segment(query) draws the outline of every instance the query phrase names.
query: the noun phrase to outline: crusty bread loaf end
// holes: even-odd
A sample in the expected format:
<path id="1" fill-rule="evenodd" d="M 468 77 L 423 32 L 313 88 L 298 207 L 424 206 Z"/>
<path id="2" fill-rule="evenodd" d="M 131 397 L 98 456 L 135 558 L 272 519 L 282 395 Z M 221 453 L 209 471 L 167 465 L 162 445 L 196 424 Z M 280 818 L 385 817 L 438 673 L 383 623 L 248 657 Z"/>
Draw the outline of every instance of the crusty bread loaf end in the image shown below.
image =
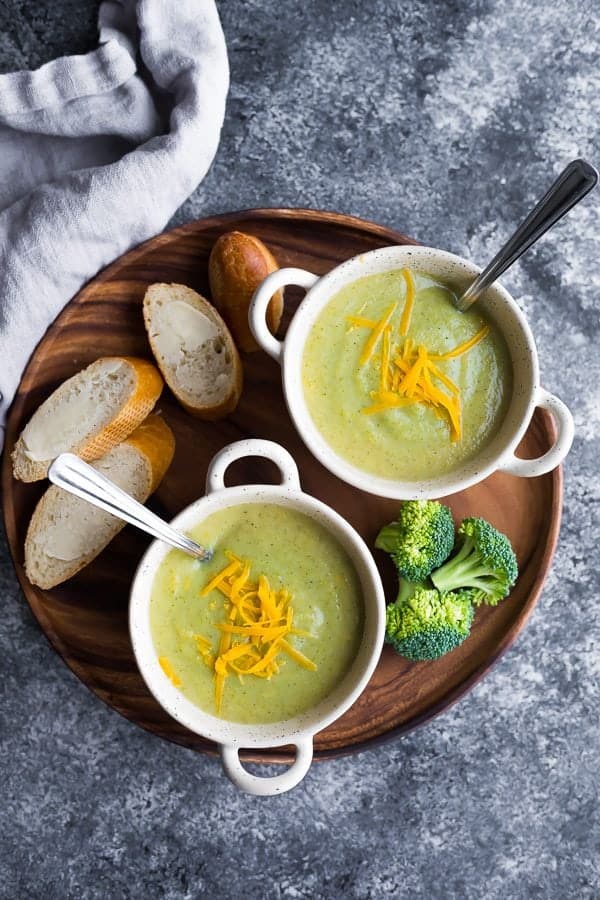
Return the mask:
<path id="1" fill-rule="evenodd" d="M 215 305 L 229 326 L 240 349 L 245 352 L 255 352 L 259 348 L 249 326 L 248 315 L 252 298 L 260 283 L 270 274 L 279 268 L 276 260 L 265 244 L 257 237 L 237 231 L 222 233 L 212 248 L 208 266 L 211 295 Z M 280 322 L 283 308 L 283 289 L 278 289 L 271 298 L 267 311 L 267 323 L 272 332 L 276 332 Z"/>

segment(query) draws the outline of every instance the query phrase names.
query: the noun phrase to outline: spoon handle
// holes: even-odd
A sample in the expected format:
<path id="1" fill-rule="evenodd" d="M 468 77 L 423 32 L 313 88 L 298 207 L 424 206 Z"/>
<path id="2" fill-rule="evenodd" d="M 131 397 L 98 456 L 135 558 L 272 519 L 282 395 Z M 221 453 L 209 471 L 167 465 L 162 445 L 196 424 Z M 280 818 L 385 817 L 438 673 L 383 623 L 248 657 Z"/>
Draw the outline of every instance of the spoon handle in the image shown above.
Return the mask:
<path id="1" fill-rule="evenodd" d="M 598 171 L 583 159 L 576 159 L 567 166 L 512 236 L 487 266 L 457 301 L 457 308 L 462 312 L 466 311 L 493 282 L 578 202 L 595 186 L 598 180 Z"/>
<path id="2" fill-rule="evenodd" d="M 63 453 L 56 458 L 50 467 L 48 474 L 50 481 L 59 487 L 131 524 L 153 536 L 201 560 L 208 560 L 212 557 L 212 552 L 177 531 L 90 465 L 71 453 Z"/>

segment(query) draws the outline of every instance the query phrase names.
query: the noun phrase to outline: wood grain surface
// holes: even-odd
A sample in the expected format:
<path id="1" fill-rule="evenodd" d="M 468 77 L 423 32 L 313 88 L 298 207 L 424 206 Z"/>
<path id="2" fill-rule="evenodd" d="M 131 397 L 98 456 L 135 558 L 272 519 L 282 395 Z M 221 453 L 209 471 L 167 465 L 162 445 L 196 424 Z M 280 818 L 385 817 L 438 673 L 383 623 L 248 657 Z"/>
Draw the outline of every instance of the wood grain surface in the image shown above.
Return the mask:
<path id="1" fill-rule="evenodd" d="M 24 595 L 51 644 L 74 672 L 95 694 L 123 715 L 153 733 L 199 751 L 215 752 L 215 745 L 183 728 L 167 715 L 148 692 L 136 667 L 128 632 L 127 615 L 129 582 L 149 539 L 128 526 L 88 568 L 64 585 L 46 592 L 29 585 L 22 568 L 24 537 L 32 510 L 47 484 L 21 484 L 12 479 L 9 454 L 30 414 L 60 382 L 103 354 L 151 356 L 143 328 L 141 303 L 147 285 L 154 281 L 184 282 L 208 297 L 207 259 L 217 235 L 235 228 L 261 237 L 282 265 L 300 266 L 321 274 L 357 253 L 391 244 L 416 242 L 397 232 L 348 216 L 304 210 L 254 210 L 197 221 L 157 237 L 120 258 L 80 291 L 50 328 L 32 356 L 9 415 L 2 471 L 5 524 L 9 545 Z M 412 729 L 443 710 L 465 693 L 513 642 L 536 603 L 554 551 L 559 528 L 562 491 L 561 470 L 548 475 L 530 480 L 497 473 L 471 490 L 447 498 L 457 519 L 472 514 L 484 515 L 511 538 L 520 563 L 520 578 L 511 596 L 498 607 L 477 610 L 471 637 L 453 653 L 434 662 L 412 663 L 385 649 L 375 674 L 363 695 L 345 715 L 315 738 L 317 759 L 358 750 Z M 245 388 L 236 412 L 220 423 L 203 423 L 189 416 L 165 389 L 158 406 L 176 434 L 177 446 L 174 463 L 149 505 L 168 520 L 202 494 L 208 462 L 215 452 L 230 442 L 244 437 L 264 437 L 285 445 L 298 462 L 303 488 L 343 514 L 372 547 L 378 528 L 393 517 L 399 503 L 371 497 L 337 480 L 309 454 L 291 424 L 284 405 L 278 364 L 261 352 L 244 356 Z M 538 409 L 519 450 L 521 456 L 536 456 L 546 450 L 555 436 L 551 417 Z M 235 463 L 228 472 L 228 484 L 277 480 L 273 467 L 265 461 L 247 460 Z M 389 559 L 375 551 L 389 600 L 395 595 L 395 579 Z M 290 762 L 291 752 L 284 749 L 246 753 L 246 760 Z M 288 289 L 280 336 L 302 296 L 299 291 Z"/>

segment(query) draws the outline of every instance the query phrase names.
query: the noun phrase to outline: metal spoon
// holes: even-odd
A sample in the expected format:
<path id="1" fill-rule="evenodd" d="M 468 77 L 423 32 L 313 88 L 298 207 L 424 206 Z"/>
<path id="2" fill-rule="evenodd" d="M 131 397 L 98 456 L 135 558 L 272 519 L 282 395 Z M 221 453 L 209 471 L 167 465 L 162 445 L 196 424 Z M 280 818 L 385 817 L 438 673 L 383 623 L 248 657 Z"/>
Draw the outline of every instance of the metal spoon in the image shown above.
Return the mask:
<path id="1" fill-rule="evenodd" d="M 154 537 L 203 561 L 209 561 L 213 552 L 180 533 L 91 466 L 73 454 L 64 452 L 56 458 L 49 468 L 48 477 L 52 483 L 148 533 Z"/>
<path id="2" fill-rule="evenodd" d="M 456 302 L 457 308 L 462 312 L 466 311 L 494 281 L 498 279 L 510 266 L 595 186 L 598 180 L 598 171 L 583 159 L 576 159 L 565 168 L 544 196 L 493 259 Z"/>

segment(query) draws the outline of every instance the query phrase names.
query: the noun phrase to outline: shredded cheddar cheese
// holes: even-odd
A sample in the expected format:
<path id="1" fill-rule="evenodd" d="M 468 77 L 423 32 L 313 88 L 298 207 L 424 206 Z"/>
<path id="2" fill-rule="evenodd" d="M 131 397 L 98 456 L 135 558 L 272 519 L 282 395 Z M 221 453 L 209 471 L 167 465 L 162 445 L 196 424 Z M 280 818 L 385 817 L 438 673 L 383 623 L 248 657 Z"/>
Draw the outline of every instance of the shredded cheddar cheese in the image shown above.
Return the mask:
<path id="1" fill-rule="evenodd" d="M 397 307 L 397 303 L 393 303 L 388 309 L 382 318 L 375 324 L 362 352 L 359 361 L 361 366 L 369 362 L 376 348 L 377 344 Z"/>
<path id="2" fill-rule="evenodd" d="M 180 678 L 177 675 L 172 665 L 167 657 L 159 657 L 158 661 L 162 669 L 165 674 L 173 684 L 176 687 L 180 686 L 181 682 Z"/>
<path id="3" fill-rule="evenodd" d="M 226 599 L 226 618 L 216 626 L 220 634 L 216 655 L 212 654 L 212 645 L 209 639 L 201 635 L 193 635 L 200 658 L 214 673 L 216 710 L 221 711 L 225 683 L 228 675 L 235 674 L 241 679 L 250 675 L 268 679 L 278 673 L 283 662 L 280 656 L 285 655 L 307 670 L 316 671 L 317 665 L 289 643 L 287 639 L 290 635 L 310 637 L 308 633 L 293 627 L 292 595 L 284 587 L 274 591 L 265 575 L 261 574 L 256 582 L 250 581 L 251 561 L 240 559 L 227 550 L 229 563 L 206 584 L 199 595 L 203 598 L 216 588 Z"/>
<path id="4" fill-rule="evenodd" d="M 359 366 L 364 366 L 374 358 L 379 367 L 379 389 L 371 392 L 372 403 L 361 410 L 364 415 L 372 415 L 418 403 L 426 405 L 437 417 L 446 421 L 449 427 L 450 439 L 454 442 L 462 439 L 462 406 L 460 389 L 440 367 L 437 363 L 457 358 L 471 350 L 490 333 L 489 326 L 485 325 L 469 339 L 444 353 L 432 353 L 422 344 L 416 345 L 414 340 L 408 336 L 415 298 L 415 281 L 410 269 L 403 269 L 402 274 L 406 283 L 406 296 L 398 332 L 405 338 L 401 346 L 392 344 L 390 321 L 398 305 L 393 303 L 378 321 L 359 315 L 345 316 L 352 326 L 371 330 L 359 358 Z M 382 344 L 380 355 L 374 356 L 380 338 Z"/>
<path id="5" fill-rule="evenodd" d="M 207 666 L 212 667 L 214 664 L 214 657 L 212 651 L 212 646 L 210 640 L 199 634 L 194 634 L 193 638 L 195 642 L 198 654 L 200 656 Z"/>
<path id="6" fill-rule="evenodd" d="M 383 391 L 387 391 L 389 386 L 390 374 L 389 368 L 390 366 L 391 342 L 391 335 L 390 330 L 386 329 L 383 334 L 380 379 L 380 389 Z"/>
<path id="7" fill-rule="evenodd" d="M 446 360 L 457 357 L 467 352 L 475 346 L 489 334 L 489 326 L 485 325 L 470 339 L 448 352 L 434 357 L 442 360 Z"/>
<path id="8" fill-rule="evenodd" d="M 406 294 L 405 303 L 400 324 L 400 335 L 405 336 L 408 334 L 415 296 L 415 284 L 412 272 L 408 268 L 403 268 L 401 272 L 406 285 Z"/>
<path id="9" fill-rule="evenodd" d="M 449 423 L 451 441 L 461 440 L 461 410 L 460 389 L 432 361 L 427 350 L 422 344 L 415 348 L 409 347 L 408 353 L 404 347 L 401 354 L 394 355 L 392 363 L 395 368 L 391 381 L 391 390 L 381 389 L 372 393 L 373 403 L 362 410 L 362 414 L 373 414 L 415 403 L 423 403 Z M 434 384 L 432 376 L 451 392 L 449 394 Z"/>
<path id="10" fill-rule="evenodd" d="M 371 319 L 366 318 L 359 316 L 348 315 L 346 318 L 351 324 L 357 327 L 371 328 L 375 328 L 377 326 L 377 322 Z"/>

